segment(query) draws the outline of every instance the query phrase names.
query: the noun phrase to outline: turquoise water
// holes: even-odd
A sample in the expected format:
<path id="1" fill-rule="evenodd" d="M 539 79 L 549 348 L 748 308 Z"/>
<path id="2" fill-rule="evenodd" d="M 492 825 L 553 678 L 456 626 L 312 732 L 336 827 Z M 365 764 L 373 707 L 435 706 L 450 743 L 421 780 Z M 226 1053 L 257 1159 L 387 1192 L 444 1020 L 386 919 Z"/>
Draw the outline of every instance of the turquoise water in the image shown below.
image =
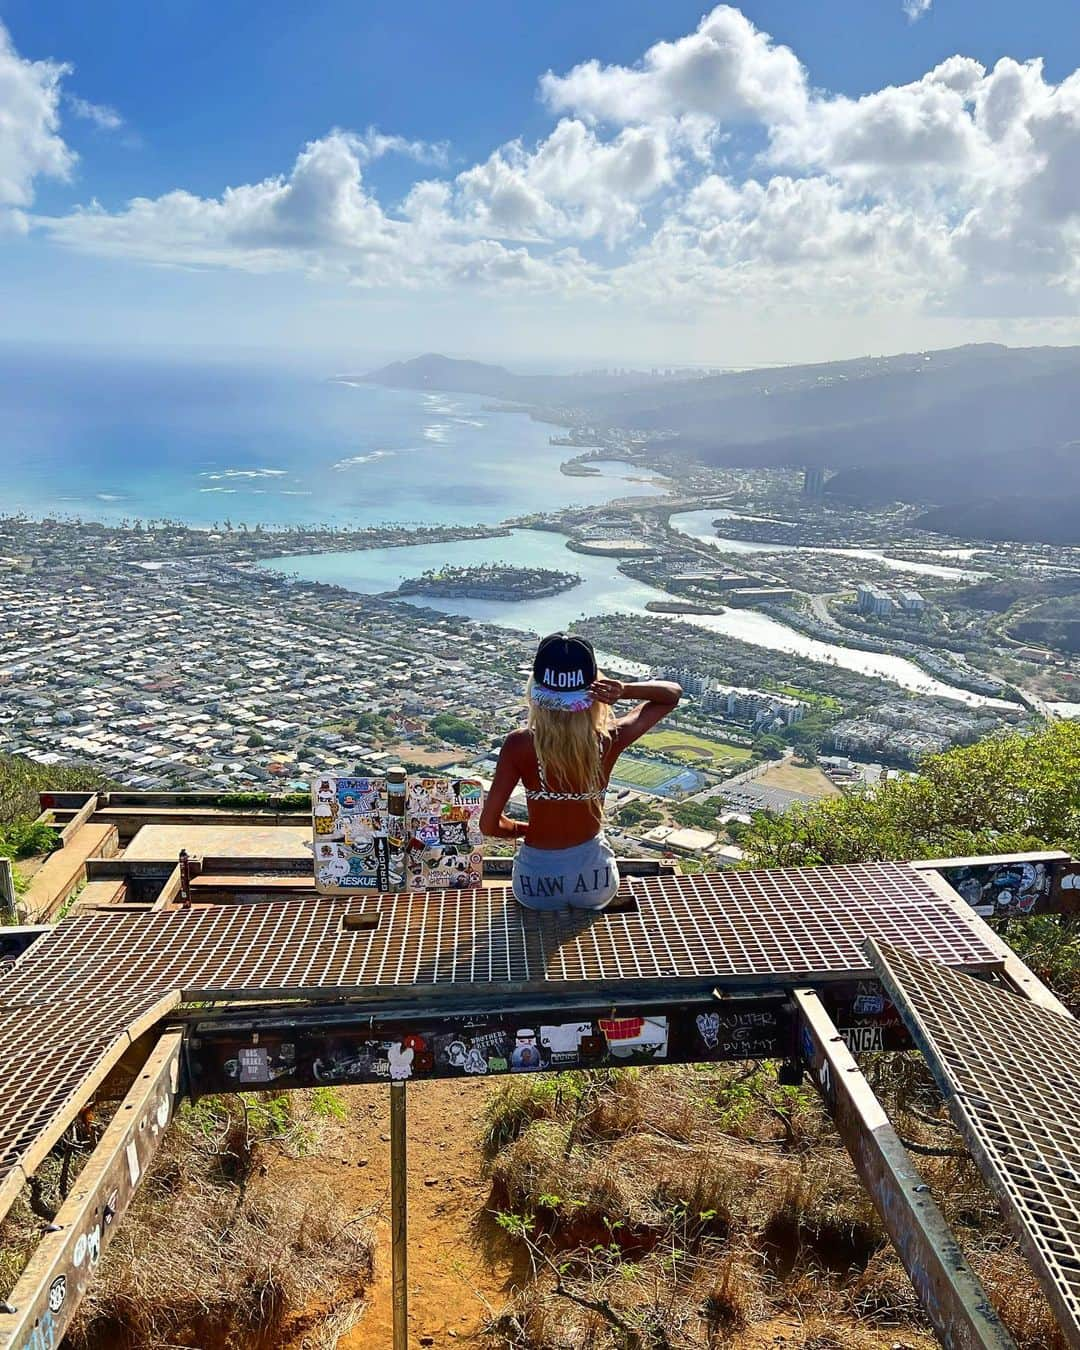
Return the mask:
<path id="1" fill-rule="evenodd" d="M 105 521 L 167 517 L 198 525 L 225 523 L 372 525 L 383 523 L 492 523 L 527 512 L 603 503 L 617 496 L 656 496 L 663 490 L 653 482 L 627 482 L 618 475 L 641 471 L 606 462 L 596 477 L 562 475 L 559 465 L 577 452 L 547 443 L 554 429 L 518 413 L 492 411 L 481 398 L 388 389 L 277 369 L 221 367 L 16 354 L 0 347 L 0 462 L 4 467 L 4 511 L 35 515 L 58 514 Z"/>
<path id="2" fill-rule="evenodd" d="M 736 519 L 760 520 L 764 518 L 744 515 L 728 509 L 711 508 L 671 514 L 670 522 L 672 528 L 696 540 L 714 545 L 726 553 L 740 554 L 774 553 L 791 551 L 814 552 L 865 559 L 897 571 L 955 580 L 978 580 L 989 574 L 940 564 L 890 557 L 880 549 L 857 548 L 818 548 L 780 543 L 770 544 L 735 539 L 720 535 L 713 524 L 715 520 Z M 969 557 L 974 550 L 957 550 L 958 555 Z M 775 522 L 786 525 L 790 522 Z"/>
<path id="3" fill-rule="evenodd" d="M 4 511 L 62 515 L 107 521 L 169 517 L 198 525 L 257 524 L 497 523 L 509 517 L 572 505 L 599 505 L 617 496 L 657 496 L 663 490 L 640 470 L 608 461 L 595 463 L 601 473 L 586 477 L 563 475 L 559 466 L 574 450 L 548 444 L 552 429 L 521 414 L 493 411 L 479 398 L 387 389 L 288 370 L 61 356 L 0 349 L 0 461 L 4 468 Z M 430 606 L 531 631 L 550 631 L 583 616 L 607 612 L 640 613 L 663 594 L 618 572 L 615 560 L 568 553 L 561 535 L 519 530 L 512 538 L 278 560 L 277 568 L 367 593 L 395 588 L 400 580 L 443 562 L 500 561 L 573 568 L 584 578 L 582 585 L 557 597 L 533 602 L 420 601 Z M 871 673 L 926 693 L 954 692 L 907 661 L 818 642 L 752 610 L 686 620 L 746 641 Z"/>
<path id="4" fill-rule="evenodd" d="M 616 559 L 579 554 L 567 549 L 564 536 L 550 531 L 514 530 L 509 537 L 357 551 L 281 557 L 259 565 L 300 579 L 334 584 L 359 593 L 373 594 L 394 589 L 402 580 L 443 564 L 463 565 L 510 561 L 517 565 L 577 571 L 584 579 L 580 585 L 555 597 L 521 602 L 410 597 L 406 602 L 538 634 L 559 630 L 577 619 L 605 613 L 647 614 L 647 601 L 671 599 L 664 592 L 619 573 Z M 888 680 L 905 688 L 975 704 L 992 704 L 997 701 L 956 689 L 936 679 L 905 658 L 856 650 L 805 636 L 765 614 L 746 609 L 727 609 L 721 615 L 685 616 L 681 620 L 762 647 L 803 656 Z"/>
<path id="5" fill-rule="evenodd" d="M 515 530 L 507 537 L 276 558 L 260 565 L 306 580 L 335 584 L 360 593 L 371 594 L 393 590 L 403 580 L 444 564 L 467 565 L 502 562 L 576 572 L 584 578 L 580 585 L 553 597 L 519 602 L 460 598 L 409 597 L 409 603 L 537 633 L 558 630 L 575 620 L 600 613 L 644 613 L 646 602 L 661 595 L 655 588 L 622 575 L 610 558 L 580 554 L 567 549 L 564 535 L 541 530 Z"/>

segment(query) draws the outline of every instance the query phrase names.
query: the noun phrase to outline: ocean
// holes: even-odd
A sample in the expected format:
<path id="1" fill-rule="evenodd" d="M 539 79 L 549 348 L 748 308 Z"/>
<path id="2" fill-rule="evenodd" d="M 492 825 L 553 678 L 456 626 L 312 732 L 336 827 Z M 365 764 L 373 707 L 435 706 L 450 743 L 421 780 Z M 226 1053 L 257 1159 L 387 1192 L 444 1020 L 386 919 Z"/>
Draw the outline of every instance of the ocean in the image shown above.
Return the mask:
<path id="1" fill-rule="evenodd" d="M 559 466 L 574 451 L 548 443 L 554 429 L 519 413 L 494 411 L 483 398 L 388 389 L 290 370 L 19 353 L 0 350 L 0 464 L 3 470 L 2 511 L 113 522 L 167 518 L 202 526 L 230 524 L 367 526 L 381 524 L 497 523 L 507 518 L 572 505 L 599 505 L 616 497 L 659 495 L 663 489 L 627 465 L 606 461 L 596 477 L 565 476 Z M 560 535 L 520 530 L 512 538 L 277 559 L 267 567 L 367 593 L 384 590 L 440 561 L 502 560 L 577 570 L 584 583 L 559 597 L 522 603 L 467 601 L 419 602 L 537 632 L 560 627 L 576 617 L 607 612 L 645 614 L 647 601 L 663 594 L 618 572 L 616 560 L 572 554 Z M 762 613 L 732 609 L 719 616 L 690 616 L 684 621 L 752 643 L 875 674 L 908 688 L 977 703 L 994 701 L 951 689 L 903 658 L 871 654 L 810 639 Z"/>
<path id="2" fill-rule="evenodd" d="M 596 478 L 562 475 L 559 465 L 575 452 L 547 443 L 556 429 L 519 413 L 494 411 L 483 398 L 395 390 L 281 369 L 15 354 L 0 351 L 0 462 L 3 466 L 3 511 L 110 521 L 168 517 L 203 527 L 225 522 L 268 525 L 321 524 L 356 527 L 380 524 L 493 523 L 523 513 L 661 492 L 656 484 L 625 481 L 628 467 L 608 464 Z"/>

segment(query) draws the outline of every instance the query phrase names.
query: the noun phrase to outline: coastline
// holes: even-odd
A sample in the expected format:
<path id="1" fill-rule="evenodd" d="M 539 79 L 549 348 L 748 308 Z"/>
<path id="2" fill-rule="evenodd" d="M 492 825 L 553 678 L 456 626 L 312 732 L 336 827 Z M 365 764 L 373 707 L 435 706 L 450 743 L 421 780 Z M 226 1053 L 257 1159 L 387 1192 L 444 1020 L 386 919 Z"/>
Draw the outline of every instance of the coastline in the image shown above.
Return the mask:
<path id="1" fill-rule="evenodd" d="M 761 657 L 773 651 L 786 659 L 807 661 L 822 666 L 822 673 L 831 668 L 867 678 L 883 688 L 908 689 L 921 697 L 992 706 L 999 701 L 950 683 L 903 656 L 883 652 L 880 666 L 865 660 L 879 654 L 851 645 L 812 638 L 775 616 L 751 608 L 739 607 L 718 612 L 665 612 L 673 621 L 690 624 L 714 633 L 718 639 L 734 642 Z M 651 604 L 676 603 L 647 583 L 638 583 L 638 591 L 611 589 L 615 567 L 595 574 L 603 607 L 592 612 L 595 618 L 605 615 L 662 619 L 665 613 L 649 608 Z M 530 613 L 529 602 L 508 607 L 513 613 L 490 611 L 455 615 L 471 623 L 516 633 L 549 631 L 565 623 L 573 608 Z M 326 586 L 346 595 L 385 595 L 386 586 L 371 587 L 342 585 L 338 580 L 326 581 L 304 578 L 301 584 Z M 541 531 L 519 525 L 526 533 L 557 534 L 565 543 L 566 533 L 549 521 Z M 389 597 L 387 604 L 411 604 L 405 597 Z M 472 604 L 497 606 L 498 602 L 476 601 Z M 635 580 L 621 573 L 632 586 Z M 539 556 L 550 563 L 550 554 Z"/>

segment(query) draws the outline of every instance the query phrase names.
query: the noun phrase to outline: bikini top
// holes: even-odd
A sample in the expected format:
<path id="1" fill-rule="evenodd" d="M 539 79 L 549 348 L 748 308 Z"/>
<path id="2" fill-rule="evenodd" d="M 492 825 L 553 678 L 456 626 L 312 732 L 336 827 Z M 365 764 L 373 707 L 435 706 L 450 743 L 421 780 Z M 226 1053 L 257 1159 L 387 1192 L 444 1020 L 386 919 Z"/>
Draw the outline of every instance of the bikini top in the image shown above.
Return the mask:
<path id="1" fill-rule="evenodd" d="M 536 789 L 525 788 L 526 801 L 565 801 L 569 802 L 602 801 L 606 793 L 606 787 L 582 792 L 561 792 L 550 790 L 547 784 L 543 764 L 538 753 L 536 757 L 540 788 Z"/>

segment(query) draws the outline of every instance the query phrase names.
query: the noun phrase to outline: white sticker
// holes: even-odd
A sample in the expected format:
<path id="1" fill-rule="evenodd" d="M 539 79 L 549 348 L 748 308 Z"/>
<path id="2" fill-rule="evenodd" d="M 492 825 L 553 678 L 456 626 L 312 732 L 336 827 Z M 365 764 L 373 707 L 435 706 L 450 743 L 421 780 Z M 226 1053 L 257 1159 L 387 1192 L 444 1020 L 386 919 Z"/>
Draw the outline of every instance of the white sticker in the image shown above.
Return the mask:
<path id="1" fill-rule="evenodd" d="M 87 1245 L 87 1240 L 85 1235 L 80 1235 L 75 1246 L 73 1254 L 73 1263 L 75 1267 L 80 1267 L 85 1258 Z"/>
<path id="2" fill-rule="evenodd" d="M 271 1080 L 268 1051 L 261 1047 L 243 1047 L 238 1050 L 238 1056 L 240 1067 L 240 1081 L 246 1083 L 267 1082 Z"/>
<path id="3" fill-rule="evenodd" d="M 133 1186 L 137 1185 L 141 1172 L 141 1167 L 135 1142 L 134 1139 L 127 1144 L 126 1154 L 131 1185 Z"/>

